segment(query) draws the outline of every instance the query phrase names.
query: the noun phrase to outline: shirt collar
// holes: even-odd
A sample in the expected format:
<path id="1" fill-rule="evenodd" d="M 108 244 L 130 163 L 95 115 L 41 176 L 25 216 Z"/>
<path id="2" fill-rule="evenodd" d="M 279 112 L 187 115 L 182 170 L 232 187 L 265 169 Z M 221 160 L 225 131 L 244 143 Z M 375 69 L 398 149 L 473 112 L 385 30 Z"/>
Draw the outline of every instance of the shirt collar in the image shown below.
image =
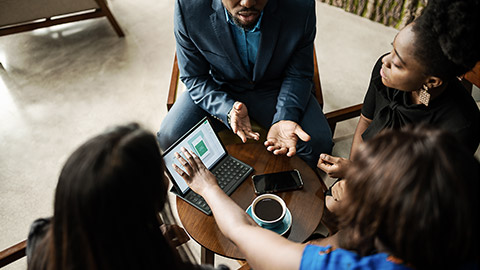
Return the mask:
<path id="1" fill-rule="evenodd" d="M 257 23 L 254 28 L 246 32 L 254 32 L 259 31 L 261 22 L 262 21 L 263 13 L 263 9 Z M 234 22 L 227 10 L 228 9 L 224 8 L 226 16 L 226 21 L 230 24 L 235 26 L 238 27 Z"/>

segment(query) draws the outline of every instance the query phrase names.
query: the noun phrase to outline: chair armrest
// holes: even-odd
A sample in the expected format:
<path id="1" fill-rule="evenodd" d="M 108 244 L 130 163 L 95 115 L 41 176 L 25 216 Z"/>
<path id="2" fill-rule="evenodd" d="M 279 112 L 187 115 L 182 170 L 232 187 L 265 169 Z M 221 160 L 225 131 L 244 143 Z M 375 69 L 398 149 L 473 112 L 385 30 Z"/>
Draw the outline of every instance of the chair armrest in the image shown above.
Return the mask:
<path id="1" fill-rule="evenodd" d="M 322 90 L 320 78 L 320 72 L 319 74 L 318 64 L 317 60 L 315 46 L 313 51 L 314 61 L 314 73 L 313 80 L 315 91 L 315 95 L 317 100 L 321 107 L 323 107 L 324 104 Z"/>
<path id="2" fill-rule="evenodd" d="M 173 105 L 175 103 L 178 86 L 179 74 L 179 70 L 177 61 L 177 57 L 176 52 L 174 58 L 174 59 L 171 76 L 170 84 L 167 99 L 167 110 L 171 110 L 170 109 Z"/>
<path id="3" fill-rule="evenodd" d="M 472 88 L 471 84 L 473 84 L 480 88 L 480 62 L 478 62 L 474 68 L 470 71 L 465 74 L 463 78 L 470 82 L 470 88 L 467 88 L 471 94 Z M 462 81 L 464 81 L 463 79 Z"/>
<path id="4" fill-rule="evenodd" d="M 337 123 L 346 120 L 359 116 L 360 116 L 363 104 L 360 104 L 352 106 L 333 111 L 325 114 L 325 116 L 332 132 L 332 134 L 334 133 L 336 126 Z"/>
<path id="5" fill-rule="evenodd" d="M 5 249 L 5 250 L 0 251 L 0 268 L 5 266 L 24 257 L 26 254 L 26 250 L 27 240 L 25 240 L 21 242 Z"/>
<path id="6" fill-rule="evenodd" d="M 165 238 L 172 246 L 177 247 L 184 244 L 190 240 L 190 238 L 183 228 L 175 224 L 162 224 L 160 227 L 162 233 Z"/>

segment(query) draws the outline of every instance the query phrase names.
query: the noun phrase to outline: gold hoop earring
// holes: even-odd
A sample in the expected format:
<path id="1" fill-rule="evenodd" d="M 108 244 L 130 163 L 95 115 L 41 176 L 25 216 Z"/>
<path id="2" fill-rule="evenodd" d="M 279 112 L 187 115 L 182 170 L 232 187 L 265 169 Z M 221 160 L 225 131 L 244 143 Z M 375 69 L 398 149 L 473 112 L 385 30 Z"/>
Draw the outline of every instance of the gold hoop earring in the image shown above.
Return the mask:
<path id="1" fill-rule="evenodd" d="M 423 85 L 423 89 L 420 90 L 419 99 L 420 102 L 426 106 L 430 105 L 429 104 L 430 98 L 431 95 L 428 92 L 429 89 L 427 85 Z"/>

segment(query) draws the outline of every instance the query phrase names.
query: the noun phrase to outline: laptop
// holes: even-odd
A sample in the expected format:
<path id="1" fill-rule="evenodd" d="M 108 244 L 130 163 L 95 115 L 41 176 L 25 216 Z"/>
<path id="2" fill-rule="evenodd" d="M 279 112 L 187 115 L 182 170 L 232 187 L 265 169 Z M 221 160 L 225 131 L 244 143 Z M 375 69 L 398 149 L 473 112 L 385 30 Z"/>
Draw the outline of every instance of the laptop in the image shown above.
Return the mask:
<path id="1" fill-rule="evenodd" d="M 187 183 L 184 180 L 170 165 L 174 163 L 178 166 L 183 169 L 183 167 L 174 155 L 175 151 L 183 155 L 180 150 L 182 146 L 195 153 L 202 161 L 205 165 L 216 177 L 219 185 L 227 195 L 231 195 L 236 188 L 246 179 L 253 170 L 252 167 L 229 155 L 215 132 L 209 119 L 205 117 L 172 145 L 163 154 L 163 158 L 165 162 L 167 170 L 167 174 L 173 185 L 171 191 L 179 197 L 192 205 L 207 215 L 211 215 L 211 210 L 203 198 L 188 187 Z"/>

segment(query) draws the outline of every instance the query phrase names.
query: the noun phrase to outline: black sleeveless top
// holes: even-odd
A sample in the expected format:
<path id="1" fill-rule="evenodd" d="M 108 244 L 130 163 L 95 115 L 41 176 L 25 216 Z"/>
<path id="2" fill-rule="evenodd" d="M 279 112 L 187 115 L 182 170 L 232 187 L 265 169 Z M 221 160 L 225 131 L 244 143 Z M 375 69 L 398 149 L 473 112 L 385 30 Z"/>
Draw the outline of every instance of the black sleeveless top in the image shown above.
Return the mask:
<path id="1" fill-rule="evenodd" d="M 391 128 L 396 129 L 409 124 L 416 124 L 423 123 L 449 131 L 459 139 L 472 154 L 476 151 L 480 142 L 480 111 L 475 101 L 459 81 L 455 79 L 449 82 L 446 90 L 430 102 L 428 107 L 422 104 L 412 104 L 408 92 L 386 87 L 382 82 L 380 72 L 383 55 L 377 62 L 373 70 L 369 87 L 363 103 L 362 114 L 367 118 L 372 120 L 372 122 L 362 135 L 364 141 L 369 140 L 384 129 Z"/>

